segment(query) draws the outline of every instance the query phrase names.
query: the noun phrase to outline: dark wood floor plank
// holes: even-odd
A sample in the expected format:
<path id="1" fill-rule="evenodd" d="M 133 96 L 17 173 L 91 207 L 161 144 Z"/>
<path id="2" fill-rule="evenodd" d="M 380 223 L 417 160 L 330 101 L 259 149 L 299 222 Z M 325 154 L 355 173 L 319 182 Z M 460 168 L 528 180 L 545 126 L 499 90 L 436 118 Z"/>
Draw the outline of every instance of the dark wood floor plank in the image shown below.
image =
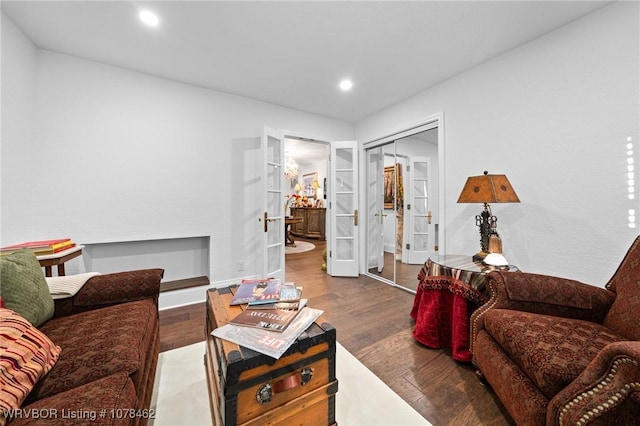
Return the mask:
<path id="1" fill-rule="evenodd" d="M 308 299 L 311 306 L 325 311 L 323 317 L 336 328 L 339 342 L 417 411 L 434 425 L 480 425 L 503 426 L 513 424 L 491 391 L 480 383 L 470 365 L 453 361 L 450 349 L 430 349 L 416 342 L 412 335 L 414 324 L 409 315 L 414 299 L 413 294 L 366 276 L 355 278 L 331 277 L 321 269 L 322 259 L 321 254 L 326 245 L 324 241 L 308 240 L 316 245 L 315 250 L 286 256 L 286 279 L 304 287 L 303 297 Z M 198 304 L 160 311 L 160 324 L 161 352 L 204 340 L 205 304 Z M 415 265 L 408 265 L 406 270 L 401 270 L 403 264 L 397 263 L 397 274 L 410 277 L 417 274 Z"/>

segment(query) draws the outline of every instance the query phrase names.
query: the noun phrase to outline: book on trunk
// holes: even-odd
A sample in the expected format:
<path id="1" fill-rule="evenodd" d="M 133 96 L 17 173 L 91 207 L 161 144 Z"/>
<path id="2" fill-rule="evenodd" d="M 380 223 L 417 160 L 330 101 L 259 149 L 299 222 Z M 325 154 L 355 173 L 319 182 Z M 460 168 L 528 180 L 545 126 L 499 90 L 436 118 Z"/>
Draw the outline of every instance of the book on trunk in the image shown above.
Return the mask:
<path id="1" fill-rule="evenodd" d="M 229 305 L 238 305 L 258 301 L 275 301 L 279 300 L 280 296 L 281 281 L 278 279 L 271 278 L 267 279 L 261 279 L 243 280 L 237 289 Z"/>

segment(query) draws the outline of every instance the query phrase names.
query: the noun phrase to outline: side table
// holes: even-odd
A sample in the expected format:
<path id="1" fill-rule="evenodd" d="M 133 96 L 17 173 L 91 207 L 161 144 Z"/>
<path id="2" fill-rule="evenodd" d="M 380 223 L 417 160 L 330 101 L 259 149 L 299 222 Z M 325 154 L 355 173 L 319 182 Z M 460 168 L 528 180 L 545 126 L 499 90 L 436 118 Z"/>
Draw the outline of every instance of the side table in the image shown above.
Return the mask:
<path id="1" fill-rule="evenodd" d="M 453 359 L 470 363 L 472 355 L 469 349 L 470 341 L 470 317 L 472 312 L 488 300 L 489 296 L 486 286 L 486 274 L 498 268 L 487 266 L 478 261 L 474 262 L 470 255 L 440 255 L 429 258 L 418 275 L 419 282 L 410 316 L 417 322 L 413 333 L 415 340 L 427 346 L 433 348 L 451 347 Z M 510 265 L 500 270 L 519 271 L 517 267 Z"/>
<path id="2" fill-rule="evenodd" d="M 69 249 L 53 254 L 48 255 L 36 256 L 41 266 L 45 268 L 45 277 L 52 277 L 52 266 L 57 266 L 57 270 L 58 276 L 65 276 L 65 262 L 81 255 L 83 247 L 85 246 L 79 245 Z"/>

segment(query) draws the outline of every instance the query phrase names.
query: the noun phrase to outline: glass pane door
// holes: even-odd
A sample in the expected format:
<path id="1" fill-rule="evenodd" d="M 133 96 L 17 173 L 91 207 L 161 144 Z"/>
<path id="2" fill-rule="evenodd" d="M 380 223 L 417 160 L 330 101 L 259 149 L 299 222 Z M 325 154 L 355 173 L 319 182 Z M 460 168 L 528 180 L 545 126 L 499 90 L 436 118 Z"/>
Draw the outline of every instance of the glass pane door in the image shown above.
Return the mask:
<path id="1" fill-rule="evenodd" d="M 354 140 L 346 142 L 332 142 L 331 147 L 331 183 L 330 187 L 331 199 L 330 211 L 331 217 L 331 236 L 329 256 L 330 267 L 329 271 L 332 276 L 358 276 L 358 206 L 357 179 L 358 174 L 357 163 L 357 144 Z"/>
<path id="2" fill-rule="evenodd" d="M 265 128 L 262 140 L 262 147 L 264 163 L 263 176 L 265 199 L 263 216 L 259 219 L 262 223 L 263 233 L 263 276 L 278 278 L 284 281 L 284 246 L 285 242 L 284 227 L 284 195 L 283 191 L 284 173 L 284 142 L 281 135 L 273 129 Z"/>
<path id="3" fill-rule="evenodd" d="M 428 158 L 418 157 L 411 158 L 411 208 L 408 213 L 410 213 L 409 236 L 409 263 L 416 264 L 420 264 L 424 263 L 431 253 L 433 245 L 431 232 L 433 215 L 430 206 L 430 162 Z"/>

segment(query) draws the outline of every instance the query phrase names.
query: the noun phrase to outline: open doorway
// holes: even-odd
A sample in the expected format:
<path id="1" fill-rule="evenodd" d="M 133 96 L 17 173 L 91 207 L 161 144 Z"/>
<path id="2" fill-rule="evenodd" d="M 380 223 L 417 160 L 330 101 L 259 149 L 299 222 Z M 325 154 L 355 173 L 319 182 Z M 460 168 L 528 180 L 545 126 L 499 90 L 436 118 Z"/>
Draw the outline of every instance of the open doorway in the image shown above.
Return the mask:
<path id="1" fill-rule="evenodd" d="M 327 232 L 327 189 L 328 157 L 329 143 L 301 137 L 285 136 L 285 191 L 287 238 L 285 250 L 285 268 L 298 269 L 295 264 L 299 262 L 308 263 L 309 252 L 314 252 L 318 262 L 318 267 L 322 266 L 322 251 L 326 248 Z"/>

